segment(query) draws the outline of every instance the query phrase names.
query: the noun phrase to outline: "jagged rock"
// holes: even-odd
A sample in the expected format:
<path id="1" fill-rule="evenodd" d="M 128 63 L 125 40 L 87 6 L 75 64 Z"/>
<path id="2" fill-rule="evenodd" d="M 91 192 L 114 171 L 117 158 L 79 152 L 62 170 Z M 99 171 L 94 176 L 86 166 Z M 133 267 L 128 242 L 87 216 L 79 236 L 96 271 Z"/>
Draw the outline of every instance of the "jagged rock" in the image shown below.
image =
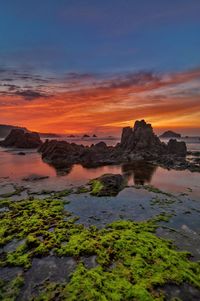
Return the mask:
<path id="1" fill-rule="evenodd" d="M 139 121 L 136 121 L 133 130 L 129 127 L 124 128 L 122 132 L 121 143 L 121 145 L 122 149 L 134 152 L 142 151 L 155 152 L 160 153 L 164 151 L 164 145 L 154 133 L 152 128 L 150 124 L 148 124 L 143 120 Z"/>
<path id="2" fill-rule="evenodd" d="M 124 188 L 126 183 L 125 179 L 122 175 L 118 174 L 105 174 L 95 179 L 90 181 L 91 187 L 91 194 L 97 196 L 115 196 Z"/>
<path id="3" fill-rule="evenodd" d="M 24 130 L 20 129 L 12 129 L 10 133 L 5 139 L 5 140 L 0 143 L 1 146 L 5 147 L 24 148 L 38 148 L 42 143 L 42 142 L 38 133 L 34 132 L 25 132 Z"/>
<path id="4" fill-rule="evenodd" d="M 122 132 L 121 142 L 114 147 L 110 146 L 107 146 L 105 142 L 100 142 L 94 145 L 88 146 L 78 145 L 74 143 L 69 143 L 65 141 L 47 140 L 45 142 L 39 149 L 42 154 L 42 159 L 51 164 L 58 169 L 61 169 L 70 167 L 74 164 L 82 164 L 82 166 L 89 168 L 112 164 L 118 164 L 127 162 L 144 161 L 152 161 L 166 166 L 171 168 L 185 164 L 186 146 L 184 142 L 178 142 L 175 140 L 170 140 L 168 145 L 161 141 L 154 133 L 151 125 L 146 123 L 143 119 L 142 121 L 136 121 L 133 129 L 129 127 L 124 128 Z"/>
<path id="5" fill-rule="evenodd" d="M 136 121 L 133 130 L 129 127 L 124 128 L 122 132 L 121 142 L 120 147 L 124 150 L 126 150 L 129 154 L 128 158 L 132 157 L 134 161 L 134 157 L 142 157 L 147 160 L 155 159 L 157 156 L 170 154 L 182 157 L 185 157 L 187 151 L 185 142 L 178 142 L 173 139 L 169 141 L 168 145 L 160 141 L 160 140 L 154 133 L 151 125 L 146 123 L 143 119 L 140 121 Z"/>

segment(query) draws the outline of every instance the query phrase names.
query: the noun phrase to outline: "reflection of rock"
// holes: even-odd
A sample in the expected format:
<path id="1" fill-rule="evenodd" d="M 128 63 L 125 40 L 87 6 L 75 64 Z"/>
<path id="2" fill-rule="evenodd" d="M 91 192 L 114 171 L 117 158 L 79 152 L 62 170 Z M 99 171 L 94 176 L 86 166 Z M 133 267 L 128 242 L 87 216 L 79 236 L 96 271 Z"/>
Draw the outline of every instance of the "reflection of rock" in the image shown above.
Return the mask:
<path id="1" fill-rule="evenodd" d="M 146 183 L 150 183 L 153 175 L 155 172 L 157 168 L 157 166 L 143 161 L 136 161 L 138 162 L 127 163 L 122 165 L 122 172 L 124 176 L 128 180 L 132 178 L 133 178 L 134 184 L 139 185 L 143 185 Z"/>
<path id="2" fill-rule="evenodd" d="M 90 182 L 92 187 L 91 188 L 91 194 L 97 196 L 115 196 L 124 188 L 126 183 L 125 179 L 122 175 L 118 174 L 105 174 L 95 179 Z"/>
<path id="3" fill-rule="evenodd" d="M 24 130 L 20 129 L 12 129 L 10 133 L 5 139 L 5 140 L 0 143 L 0 145 L 5 147 L 24 148 L 38 148 L 42 143 L 42 142 L 38 133 L 34 132 L 24 132 Z"/>
<path id="4" fill-rule="evenodd" d="M 73 165 L 68 165 L 70 166 L 65 166 L 65 168 L 61 169 L 57 168 L 56 171 L 57 176 L 66 176 L 67 175 L 72 171 Z"/>

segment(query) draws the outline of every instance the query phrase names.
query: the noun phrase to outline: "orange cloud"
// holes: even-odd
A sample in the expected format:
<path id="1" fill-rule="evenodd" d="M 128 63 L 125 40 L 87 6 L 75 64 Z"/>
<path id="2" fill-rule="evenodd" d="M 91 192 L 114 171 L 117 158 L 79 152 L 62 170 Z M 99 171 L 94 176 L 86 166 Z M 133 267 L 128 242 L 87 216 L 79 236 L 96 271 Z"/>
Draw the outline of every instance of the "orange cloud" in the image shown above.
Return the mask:
<path id="1" fill-rule="evenodd" d="M 5 90 L 0 90 L 0 109 L 1 123 L 21 125 L 25 126 L 33 130 L 45 132 L 80 133 L 86 132 L 109 133 L 119 133 L 122 126 L 128 125 L 132 125 L 133 120 L 144 118 L 153 124 L 157 129 L 170 128 L 190 128 L 198 131 L 200 127 L 200 69 L 175 74 L 157 75 L 145 72 L 108 77 L 106 79 L 89 75 L 81 76 L 74 74 L 66 79 L 51 81 L 39 86 L 33 83 L 33 88 L 27 92 L 24 87 L 19 87 L 11 91 Z"/>

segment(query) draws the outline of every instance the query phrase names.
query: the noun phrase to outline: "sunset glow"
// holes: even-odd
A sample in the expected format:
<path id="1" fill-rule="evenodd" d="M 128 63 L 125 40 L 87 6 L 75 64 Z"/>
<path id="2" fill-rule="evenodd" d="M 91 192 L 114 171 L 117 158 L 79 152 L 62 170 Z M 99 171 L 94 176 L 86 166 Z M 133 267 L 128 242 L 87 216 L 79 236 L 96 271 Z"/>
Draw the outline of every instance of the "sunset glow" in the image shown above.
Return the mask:
<path id="1" fill-rule="evenodd" d="M 198 133 L 200 126 L 200 70 L 193 70 L 185 72 L 172 74 L 157 75 L 149 73 L 123 74 L 105 79 L 90 75 L 90 81 L 77 74 L 74 78 L 69 80 L 51 81 L 46 80 L 42 87 L 38 87 L 33 76 L 32 83 L 35 90 L 24 93 L 19 93 L 17 88 L 9 90 L 7 86 L 1 87 L 1 94 L 0 98 L 1 108 L 1 122 L 9 124 L 23 125 L 32 130 L 43 132 L 50 132 L 71 134 L 90 133 L 101 133 L 118 134 L 122 126 L 132 125 L 135 119 L 145 119 L 152 123 L 155 128 L 159 130 L 166 128 L 179 129 L 189 128 L 190 132 Z"/>

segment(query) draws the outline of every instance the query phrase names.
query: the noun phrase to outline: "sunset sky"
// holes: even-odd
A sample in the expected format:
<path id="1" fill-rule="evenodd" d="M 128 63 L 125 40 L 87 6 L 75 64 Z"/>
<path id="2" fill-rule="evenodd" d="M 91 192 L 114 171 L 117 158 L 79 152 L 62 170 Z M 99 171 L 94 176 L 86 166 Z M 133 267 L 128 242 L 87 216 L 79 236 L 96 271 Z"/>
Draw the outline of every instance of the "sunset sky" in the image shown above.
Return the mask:
<path id="1" fill-rule="evenodd" d="M 200 0 L 194 0 L 88 0 L 0 0 L 0 124 L 8 124 L 24 126 L 30 129 L 42 132 L 67 133 L 95 133 L 101 135 L 108 134 L 118 135 L 122 127 L 133 124 L 135 119 L 144 119 L 151 123 L 158 133 L 168 129 L 176 130 L 183 134 L 200 135 Z"/>

